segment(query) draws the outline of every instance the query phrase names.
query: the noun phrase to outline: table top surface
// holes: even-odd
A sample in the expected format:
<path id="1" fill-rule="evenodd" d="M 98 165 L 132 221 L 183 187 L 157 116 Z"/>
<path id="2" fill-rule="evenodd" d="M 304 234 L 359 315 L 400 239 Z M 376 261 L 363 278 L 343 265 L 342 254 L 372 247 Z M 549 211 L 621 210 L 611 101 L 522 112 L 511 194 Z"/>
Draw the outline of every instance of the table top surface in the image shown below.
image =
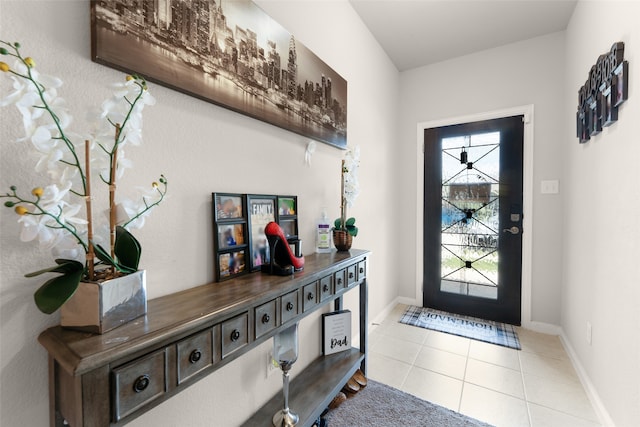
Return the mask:
<path id="1" fill-rule="evenodd" d="M 78 375 L 122 357 L 195 331 L 200 326 L 204 326 L 218 320 L 222 321 L 245 311 L 251 306 L 261 304 L 323 277 L 331 272 L 345 268 L 369 254 L 366 250 L 353 249 L 349 251 L 306 255 L 304 270 L 289 276 L 278 276 L 265 274 L 260 272 L 245 274 L 229 280 L 201 285 L 148 301 L 147 315 L 141 317 L 101 335 L 75 331 L 56 326 L 46 330 L 39 336 L 39 341 L 56 360 L 69 372 Z"/>

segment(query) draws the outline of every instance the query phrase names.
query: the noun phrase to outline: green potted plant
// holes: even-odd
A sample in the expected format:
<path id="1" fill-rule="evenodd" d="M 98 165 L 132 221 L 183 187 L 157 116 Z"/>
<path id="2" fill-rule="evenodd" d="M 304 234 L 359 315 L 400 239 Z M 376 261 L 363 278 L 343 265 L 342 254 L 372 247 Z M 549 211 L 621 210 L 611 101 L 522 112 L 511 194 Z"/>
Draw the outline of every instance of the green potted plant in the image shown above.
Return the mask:
<path id="1" fill-rule="evenodd" d="M 334 245 L 338 251 L 346 251 L 350 249 L 352 244 L 352 240 L 358 233 L 358 229 L 355 225 L 356 219 L 353 217 L 347 217 L 347 207 L 352 207 L 355 200 L 359 194 L 360 189 L 358 178 L 358 172 L 360 156 L 360 150 L 358 146 L 353 149 L 348 148 L 344 158 L 341 163 L 341 196 L 340 217 L 334 221 L 333 236 Z"/>
<path id="2" fill-rule="evenodd" d="M 127 282 L 136 296 L 132 303 L 140 305 L 140 297 L 144 298 L 144 312 L 136 311 L 135 317 L 146 312 L 146 291 L 144 273 L 138 270 L 142 246 L 128 229 L 141 227 L 150 211 L 161 203 L 167 193 L 167 180 L 163 175 L 147 189 L 133 199 L 116 199 L 117 182 L 130 162 L 125 158 L 123 148 L 141 143 L 142 113 L 144 106 L 155 103 L 143 78 L 135 75 L 127 76 L 126 82 L 113 85 L 113 96 L 105 101 L 96 113 L 92 129 L 83 137 L 68 130 L 72 119 L 58 91 L 63 81 L 39 73 L 32 58 L 22 56 L 19 43 L 10 43 L 0 40 L 0 54 L 15 59 L 15 66 L 0 61 L 0 70 L 13 80 L 13 91 L 0 100 L 0 106 L 15 104 L 21 113 L 26 134 L 18 143 L 31 144 L 37 156 L 35 184 L 30 193 L 11 185 L 8 192 L 0 195 L 5 200 L 4 205 L 15 210 L 21 230 L 21 241 L 39 241 L 41 247 L 50 248 L 56 265 L 27 274 L 29 278 L 46 273 L 59 274 L 45 281 L 34 294 L 36 306 L 44 313 L 50 314 L 62 307 L 61 323 L 65 326 L 66 318 L 64 308 L 72 305 L 83 283 L 103 286 L 121 277 L 131 276 Z M 88 330 L 101 333 L 129 319 L 116 319 L 115 324 L 103 324 L 102 313 L 98 313 L 97 325 L 86 325 Z M 105 197 L 100 199 L 93 193 L 92 178 L 106 185 Z M 75 305 L 85 311 L 87 300 L 81 298 Z M 94 213 L 108 211 L 107 220 L 101 221 L 105 215 Z"/>

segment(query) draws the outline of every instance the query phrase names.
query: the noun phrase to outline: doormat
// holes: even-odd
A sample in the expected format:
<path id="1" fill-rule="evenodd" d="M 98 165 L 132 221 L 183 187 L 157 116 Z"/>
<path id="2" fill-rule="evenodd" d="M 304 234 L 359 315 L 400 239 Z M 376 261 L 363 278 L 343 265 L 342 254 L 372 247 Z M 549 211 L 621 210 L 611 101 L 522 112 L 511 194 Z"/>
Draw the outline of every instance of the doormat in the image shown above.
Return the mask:
<path id="1" fill-rule="evenodd" d="M 450 313 L 433 309 L 414 306 L 409 306 L 399 321 L 401 323 L 424 328 L 434 330 L 515 349 L 520 350 L 521 346 L 515 328 L 511 325 L 498 322 Z"/>

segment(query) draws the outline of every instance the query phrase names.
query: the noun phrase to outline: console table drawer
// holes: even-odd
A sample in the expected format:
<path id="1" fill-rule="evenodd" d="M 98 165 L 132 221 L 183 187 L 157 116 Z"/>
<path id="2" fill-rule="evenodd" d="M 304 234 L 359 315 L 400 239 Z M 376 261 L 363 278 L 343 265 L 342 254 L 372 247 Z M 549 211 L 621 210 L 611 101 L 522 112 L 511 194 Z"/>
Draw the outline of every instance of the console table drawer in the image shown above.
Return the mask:
<path id="1" fill-rule="evenodd" d="M 278 326 L 276 320 L 277 309 L 276 300 L 273 300 L 255 308 L 255 337 L 256 339 L 268 332 L 274 329 Z"/>
<path id="2" fill-rule="evenodd" d="M 162 350 L 136 360 L 113 370 L 114 398 L 114 418 L 116 422 L 120 420 L 151 401 L 163 395 L 167 391 L 166 356 L 166 351 Z"/>
<path id="3" fill-rule="evenodd" d="M 366 275 L 366 261 L 361 261 L 357 264 L 358 268 L 358 273 L 357 271 L 358 277 L 357 276 L 358 281 L 360 281 L 364 279 Z"/>
<path id="4" fill-rule="evenodd" d="M 222 330 L 222 359 L 244 346 L 248 344 L 248 314 L 247 312 L 223 322 L 221 326 Z"/>
<path id="5" fill-rule="evenodd" d="M 298 292 L 297 290 L 284 295 L 281 298 L 281 325 L 288 321 L 294 318 L 299 314 L 298 296 Z"/>
<path id="6" fill-rule="evenodd" d="M 204 369 L 212 365 L 213 361 L 212 329 L 208 329 L 181 341 L 176 344 L 177 356 L 177 383 L 180 384 Z"/>
<path id="7" fill-rule="evenodd" d="M 330 275 L 324 277 L 320 279 L 320 298 L 321 302 L 326 300 L 328 298 L 333 294 L 332 283 L 332 276 Z"/>
<path id="8" fill-rule="evenodd" d="M 317 285 L 317 281 L 303 287 L 303 311 L 305 312 L 313 308 L 318 302 Z"/>
<path id="9" fill-rule="evenodd" d="M 356 283 L 357 279 L 356 273 L 357 265 L 355 264 L 350 266 L 346 268 L 347 280 L 347 287 L 351 287 L 352 286 Z"/>
<path id="10" fill-rule="evenodd" d="M 335 291 L 336 293 L 346 287 L 345 274 L 345 270 L 343 269 L 334 273 L 334 279 Z"/>

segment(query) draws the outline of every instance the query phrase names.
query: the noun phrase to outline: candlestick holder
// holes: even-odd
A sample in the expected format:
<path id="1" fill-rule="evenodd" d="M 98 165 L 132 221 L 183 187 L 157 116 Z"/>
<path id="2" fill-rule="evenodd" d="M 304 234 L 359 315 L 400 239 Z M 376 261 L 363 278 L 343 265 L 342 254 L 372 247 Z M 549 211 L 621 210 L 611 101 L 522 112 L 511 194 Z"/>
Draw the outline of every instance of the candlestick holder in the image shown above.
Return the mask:
<path id="1" fill-rule="evenodd" d="M 298 354 L 298 322 L 274 336 L 274 348 L 273 352 L 274 358 L 278 363 L 283 373 L 283 388 L 284 404 L 283 409 L 274 414 L 272 421 L 275 427 L 291 427 L 296 426 L 299 420 L 298 415 L 290 411 L 288 399 L 289 391 L 289 372 L 293 364 L 297 360 Z"/>

